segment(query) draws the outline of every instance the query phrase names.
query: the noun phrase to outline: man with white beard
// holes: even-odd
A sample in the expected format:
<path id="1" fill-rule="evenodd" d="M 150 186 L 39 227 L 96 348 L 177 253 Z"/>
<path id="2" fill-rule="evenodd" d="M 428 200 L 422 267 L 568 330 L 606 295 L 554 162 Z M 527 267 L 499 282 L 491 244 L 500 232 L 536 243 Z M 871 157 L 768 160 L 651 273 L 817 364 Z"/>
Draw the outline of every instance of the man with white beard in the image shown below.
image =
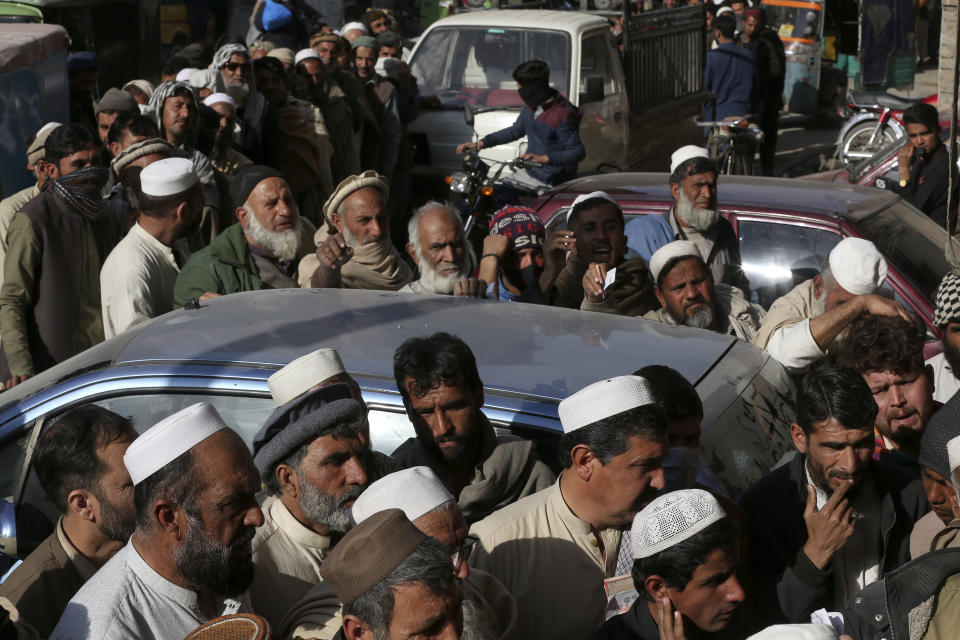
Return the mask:
<path id="1" fill-rule="evenodd" d="M 485 297 L 486 282 L 470 277 L 474 270 L 476 261 L 474 252 L 466 238 L 461 218 L 452 208 L 435 201 L 430 201 L 415 211 L 408 225 L 408 236 L 407 251 L 419 267 L 420 278 L 403 287 L 400 291 L 421 294 L 433 294 L 469 297 Z"/>
<path id="2" fill-rule="evenodd" d="M 664 216 L 639 216 L 626 225 L 627 246 L 648 262 L 657 249 L 676 240 L 690 240 L 697 245 L 716 282 L 739 287 L 745 293 L 749 293 L 749 283 L 742 269 L 738 237 L 729 221 L 720 216 L 717 205 L 717 167 L 704 148 L 688 145 L 676 150 L 671 157 L 670 191 L 675 204 Z"/>
<path id="3" fill-rule="evenodd" d="M 860 238 L 846 238 L 835 246 L 822 266 L 820 274 L 800 284 L 772 304 L 753 342 L 757 346 L 766 350 L 792 373 L 802 373 L 822 359 L 855 320 L 865 313 L 890 316 L 898 315 L 912 323 L 910 316 L 899 302 L 875 294 L 885 281 L 888 271 L 886 261 L 871 241 Z"/>
<path id="4" fill-rule="evenodd" d="M 234 101 L 236 110 L 236 118 L 239 126 L 235 133 L 236 146 L 245 155 L 252 158 L 259 158 L 260 133 L 266 113 L 266 101 L 263 95 L 257 90 L 253 76 L 250 54 L 246 47 L 237 43 L 231 43 L 223 46 L 215 52 L 211 68 L 219 71 L 225 91 Z"/>
<path id="5" fill-rule="evenodd" d="M 283 176 L 272 168 L 255 165 L 237 172 L 231 185 L 231 200 L 238 205 L 235 212 L 238 222 L 216 237 L 210 245 L 192 255 L 182 269 L 174 289 L 174 308 L 209 293 L 224 295 L 237 292 L 263 289 L 296 287 L 296 268 L 300 258 L 312 251 L 313 226 L 301 219 L 292 194 Z"/>

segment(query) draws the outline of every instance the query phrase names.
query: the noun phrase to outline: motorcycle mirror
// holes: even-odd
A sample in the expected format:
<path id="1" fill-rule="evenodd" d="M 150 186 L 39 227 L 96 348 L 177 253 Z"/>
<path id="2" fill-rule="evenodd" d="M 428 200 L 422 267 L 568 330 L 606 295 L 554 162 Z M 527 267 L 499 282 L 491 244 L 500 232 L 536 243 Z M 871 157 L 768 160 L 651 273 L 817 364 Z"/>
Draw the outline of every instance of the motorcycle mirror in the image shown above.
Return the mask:
<path id="1" fill-rule="evenodd" d="M 464 110 L 464 118 L 467 125 L 473 128 L 474 124 L 474 114 L 471 105 L 465 103 Z"/>

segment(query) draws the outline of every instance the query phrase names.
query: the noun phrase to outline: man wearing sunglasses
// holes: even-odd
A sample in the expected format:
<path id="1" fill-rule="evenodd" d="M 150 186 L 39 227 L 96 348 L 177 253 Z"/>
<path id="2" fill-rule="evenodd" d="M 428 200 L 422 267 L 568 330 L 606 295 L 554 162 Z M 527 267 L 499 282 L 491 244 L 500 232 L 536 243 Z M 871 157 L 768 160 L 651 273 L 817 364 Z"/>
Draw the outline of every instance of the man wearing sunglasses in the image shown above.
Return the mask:
<path id="1" fill-rule="evenodd" d="M 903 119 L 906 126 L 909 142 L 900 152 L 898 156 L 899 184 L 890 186 L 908 201 L 929 216 L 941 226 L 946 227 L 948 202 L 948 185 L 950 165 L 947 149 L 941 141 L 941 132 L 938 113 L 934 106 L 918 102 L 905 110 Z M 952 228 L 956 231 L 957 184 L 954 185 L 954 207 Z"/>

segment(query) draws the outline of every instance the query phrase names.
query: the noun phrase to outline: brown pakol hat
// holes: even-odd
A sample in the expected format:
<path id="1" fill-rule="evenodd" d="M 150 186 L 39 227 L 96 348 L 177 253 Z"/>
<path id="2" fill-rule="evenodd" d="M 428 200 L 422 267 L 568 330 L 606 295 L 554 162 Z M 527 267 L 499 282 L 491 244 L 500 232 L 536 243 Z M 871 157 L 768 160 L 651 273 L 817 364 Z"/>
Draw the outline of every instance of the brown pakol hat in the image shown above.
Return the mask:
<path id="1" fill-rule="evenodd" d="M 414 552 L 427 537 L 408 520 L 403 511 L 396 509 L 388 509 L 369 517 L 346 534 L 321 565 L 320 573 L 324 580 L 329 583 L 344 605 L 350 604 L 377 585 Z"/>

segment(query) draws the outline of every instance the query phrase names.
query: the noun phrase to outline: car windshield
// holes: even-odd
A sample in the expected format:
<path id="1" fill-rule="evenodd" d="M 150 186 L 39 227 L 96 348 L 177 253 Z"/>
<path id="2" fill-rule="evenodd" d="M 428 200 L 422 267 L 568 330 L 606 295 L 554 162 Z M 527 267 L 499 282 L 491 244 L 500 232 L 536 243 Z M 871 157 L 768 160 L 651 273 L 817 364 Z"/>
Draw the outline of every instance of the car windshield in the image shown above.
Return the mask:
<path id="1" fill-rule="evenodd" d="M 942 278 L 950 269 L 950 265 L 944 253 L 945 232 L 937 223 L 904 201 L 898 202 L 855 223 L 864 235 L 875 243 L 885 257 L 897 267 L 900 272 L 907 276 L 918 289 L 931 300 L 935 299 L 938 286 Z M 960 257 L 960 242 L 953 240 L 956 253 Z"/>
<path id="2" fill-rule="evenodd" d="M 550 68 L 551 85 L 563 95 L 568 95 L 568 82 L 570 66 L 570 38 L 565 32 L 508 28 L 459 27 L 434 29 L 420 43 L 410 63 L 411 70 L 418 80 L 420 96 L 436 96 L 444 107 L 458 107 L 467 104 L 479 107 L 522 107 L 523 103 L 517 91 L 517 85 L 512 76 L 513 69 L 524 60 L 540 59 L 547 62 Z"/>

